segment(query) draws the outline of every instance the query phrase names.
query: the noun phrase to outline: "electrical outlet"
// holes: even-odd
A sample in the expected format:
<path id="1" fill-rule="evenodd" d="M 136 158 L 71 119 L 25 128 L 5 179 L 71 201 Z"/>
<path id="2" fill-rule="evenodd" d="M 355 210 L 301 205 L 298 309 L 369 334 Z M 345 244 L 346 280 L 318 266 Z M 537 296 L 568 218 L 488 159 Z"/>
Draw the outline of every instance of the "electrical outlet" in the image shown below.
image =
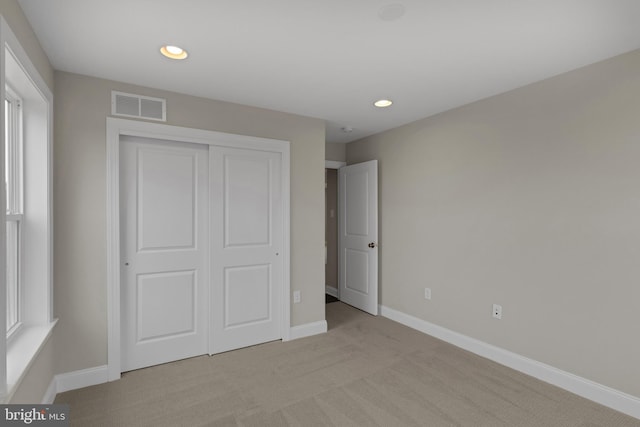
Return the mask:
<path id="1" fill-rule="evenodd" d="M 293 292 L 293 302 L 296 303 L 300 303 L 301 301 L 301 294 L 299 290 Z"/>
<path id="2" fill-rule="evenodd" d="M 424 288 L 424 298 L 427 300 L 431 300 L 431 289 L 429 288 Z"/>
<path id="3" fill-rule="evenodd" d="M 492 316 L 497 319 L 501 319 L 502 317 L 502 306 L 497 304 L 493 304 L 493 307 Z"/>

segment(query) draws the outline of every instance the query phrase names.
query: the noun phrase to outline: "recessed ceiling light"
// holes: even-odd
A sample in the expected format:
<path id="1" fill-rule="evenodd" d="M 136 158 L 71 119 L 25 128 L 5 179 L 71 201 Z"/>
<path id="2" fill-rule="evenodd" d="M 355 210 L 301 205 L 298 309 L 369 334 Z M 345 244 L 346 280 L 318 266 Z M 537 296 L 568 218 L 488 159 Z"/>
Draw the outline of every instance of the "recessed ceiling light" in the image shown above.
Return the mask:
<path id="1" fill-rule="evenodd" d="M 342 127 L 341 130 L 342 132 L 347 133 L 351 133 L 353 130 L 353 128 L 349 127 Z"/>
<path id="2" fill-rule="evenodd" d="M 390 100 L 386 99 L 381 99 L 373 103 L 376 107 L 383 108 L 391 106 L 394 103 Z"/>
<path id="3" fill-rule="evenodd" d="M 181 60 L 187 58 L 188 54 L 187 51 L 177 46 L 169 45 L 165 45 L 160 48 L 160 52 L 166 57 L 172 59 Z"/>
<path id="4" fill-rule="evenodd" d="M 386 21 L 393 21 L 397 20 L 403 16 L 405 12 L 405 5 L 398 3 L 390 4 L 383 6 L 379 9 L 378 14 L 381 20 Z"/>

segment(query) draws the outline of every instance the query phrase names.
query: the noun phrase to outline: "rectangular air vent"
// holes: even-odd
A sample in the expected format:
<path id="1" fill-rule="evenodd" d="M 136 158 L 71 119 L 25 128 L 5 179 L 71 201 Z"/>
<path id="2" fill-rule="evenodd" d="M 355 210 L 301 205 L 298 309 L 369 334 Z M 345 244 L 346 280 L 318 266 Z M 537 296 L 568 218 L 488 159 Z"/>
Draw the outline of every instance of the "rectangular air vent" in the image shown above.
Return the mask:
<path id="1" fill-rule="evenodd" d="M 117 116 L 122 116 L 161 121 L 166 121 L 166 99 L 149 97 L 121 92 L 112 91 L 112 115 Z"/>

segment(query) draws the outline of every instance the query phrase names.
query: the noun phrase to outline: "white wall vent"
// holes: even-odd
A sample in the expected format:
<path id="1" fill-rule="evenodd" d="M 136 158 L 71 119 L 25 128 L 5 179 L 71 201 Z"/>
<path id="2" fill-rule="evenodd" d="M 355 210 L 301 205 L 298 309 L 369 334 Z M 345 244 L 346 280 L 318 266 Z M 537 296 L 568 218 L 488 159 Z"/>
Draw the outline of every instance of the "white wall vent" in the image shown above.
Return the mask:
<path id="1" fill-rule="evenodd" d="M 122 116 L 161 121 L 166 121 L 166 99 L 149 97 L 115 91 L 112 91 L 112 115 L 117 116 Z"/>

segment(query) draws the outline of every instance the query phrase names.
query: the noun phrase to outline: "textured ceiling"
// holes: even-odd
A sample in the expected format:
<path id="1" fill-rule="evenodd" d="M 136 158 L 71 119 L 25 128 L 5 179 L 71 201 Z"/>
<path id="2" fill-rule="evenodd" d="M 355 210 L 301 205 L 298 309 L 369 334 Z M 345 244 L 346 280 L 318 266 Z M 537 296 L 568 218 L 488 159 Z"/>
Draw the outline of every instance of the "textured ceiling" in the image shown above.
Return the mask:
<path id="1" fill-rule="evenodd" d="M 630 51 L 640 48 L 640 0 L 407 0 L 402 2 L 362 0 L 18 0 L 55 69 L 319 118 L 326 120 L 328 142 L 347 142 Z M 165 43 L 181 45 L 191 53 L 187 61 L 173 62 L 159 55 L 159 47 Z M 394 105 L 386 109 L 377 109 L 371 105 L 378 98 L 392 98 Z M 341 132 L 342 127 L 354 128 L 351 133 Z"/>

